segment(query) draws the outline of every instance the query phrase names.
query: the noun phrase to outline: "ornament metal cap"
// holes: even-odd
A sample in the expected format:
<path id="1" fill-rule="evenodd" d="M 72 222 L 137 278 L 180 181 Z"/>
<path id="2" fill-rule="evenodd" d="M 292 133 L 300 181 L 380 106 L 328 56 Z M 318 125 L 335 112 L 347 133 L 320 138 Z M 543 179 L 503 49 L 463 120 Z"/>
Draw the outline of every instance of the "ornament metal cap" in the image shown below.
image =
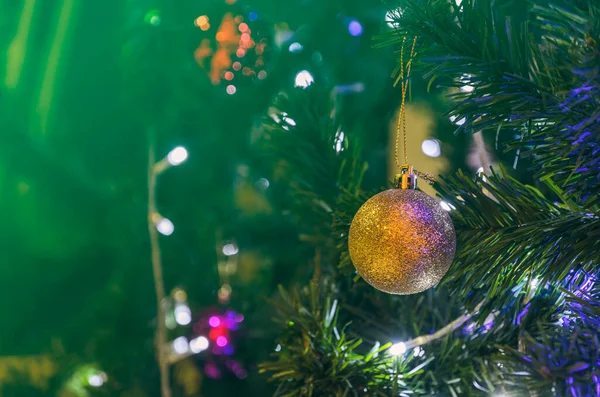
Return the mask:
<path id="1" fill-rule="evenodd" d="M 400 168 L 400 173 L 395 176 L 394 185 L 395 189 L 417 189 L 417 175 L 414 173 L 413 166 L 409 164 L 403 164 Z"/>

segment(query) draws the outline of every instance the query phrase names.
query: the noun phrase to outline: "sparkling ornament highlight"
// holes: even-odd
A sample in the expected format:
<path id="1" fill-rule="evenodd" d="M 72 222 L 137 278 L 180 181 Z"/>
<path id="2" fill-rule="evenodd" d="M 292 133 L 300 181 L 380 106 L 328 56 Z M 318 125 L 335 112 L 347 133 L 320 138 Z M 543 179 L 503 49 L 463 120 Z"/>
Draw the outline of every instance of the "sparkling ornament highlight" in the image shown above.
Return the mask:
<path id="1" fill-rule="evenodd" d="M 353 219 L 349 234 L 349 250 L 352 261 L 357 271 L 365 281 L 379 290 L 392 294 L 412 294 L 421 292 L 434 286 L 447 272 L 452 262 L 456 247 L 455 231 L 450 217 L 437 200 L 420 191 L 406 189 L 391 189 L 377 194 L 364 203 Z"/>

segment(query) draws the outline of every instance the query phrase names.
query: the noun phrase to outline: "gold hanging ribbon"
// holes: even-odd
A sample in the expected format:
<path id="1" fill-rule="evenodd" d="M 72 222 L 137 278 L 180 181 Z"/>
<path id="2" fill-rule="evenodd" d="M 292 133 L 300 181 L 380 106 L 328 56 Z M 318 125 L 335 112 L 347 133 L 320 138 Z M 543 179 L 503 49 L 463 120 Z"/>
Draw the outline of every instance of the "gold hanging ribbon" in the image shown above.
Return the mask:
<path id="1" fill-rule="evenodd" d="M 399 74 L 395 84 L 396 86 L 398 82 L 401 82 L 401 102 L 397 125 L 397 129 L 395 143 L 395 162 L 398 168 L 413 168 L 409 165 L 408 158 L 407 143 L 406 120 L 406 95 L 408 87 L 412 63 L 415 55 L 415 48 L 418 37 L 414 37 L 408 62 L 404 66 L 404 52 L 406 37 L 404 37 L 402 43 L 400 55 Z M 435 180 L 433 175 L 413 169 L 414 174 L 431 184 L 433 184 Z M 404 163 L 400 163 L 399 156 L 400 136 L 402 135 L 403 142 L 403 155 Z"/>

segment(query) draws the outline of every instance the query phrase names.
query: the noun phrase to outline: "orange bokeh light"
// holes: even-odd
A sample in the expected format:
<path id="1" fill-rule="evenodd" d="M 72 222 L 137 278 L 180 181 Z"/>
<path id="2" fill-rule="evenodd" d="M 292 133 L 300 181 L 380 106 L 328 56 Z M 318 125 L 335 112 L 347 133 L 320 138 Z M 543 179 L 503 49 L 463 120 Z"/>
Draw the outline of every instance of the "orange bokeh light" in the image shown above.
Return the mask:
<path id="1" fill-rule="evenodd" d="M 201 27 L 209 23 L 209 20 L 207 16 L 205 15 L 203 15 L 196 18 L 194 23 L 196 24 L 194 25 Z"/>
<path id="2" fill-rule="evenodd" d="M 241 48 L 238 48 L 236 52 L 236 55 L 241 58 L 242 57 L 244 57 L 246 53 L 245 49 Z"/>
<path id="3" fill-rule="evenodd" d="M 235 62 L 234 62 L 232 66 L 234 70 L 239 71 L 241 68 L 241 63 L 237 61 Z"/>
<path id="4" fill-rule="evenodd" d="M 228 72 L 225 72 L 224 76 L 225 80 L 232 80 L 234 78 L 234 74 L 230 71 L 226 71 Z"/>
<path id="5" fill-rule="evenodd" d="M 241 23 L 238 27 L 239 31 L 243 33 L 247 31 L 248 29 L 248 25 L 245 23 Z"/>

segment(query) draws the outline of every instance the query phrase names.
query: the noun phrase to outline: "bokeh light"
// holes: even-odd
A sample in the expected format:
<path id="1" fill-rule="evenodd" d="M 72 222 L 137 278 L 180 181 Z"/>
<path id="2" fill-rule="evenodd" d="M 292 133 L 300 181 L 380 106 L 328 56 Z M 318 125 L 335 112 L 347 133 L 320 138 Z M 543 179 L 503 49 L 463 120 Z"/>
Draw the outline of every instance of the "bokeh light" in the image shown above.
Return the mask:
<path id="1" fill-rule="evenodd" d="M 183 326 L 190 324 L 192 317 L 190 308 L 187 305 L 183 304 L 177 304 L 174 310 L 174 313 L 176 322 L 180 325 L 185 325 Z"/>
<path id="2" fill-rule="evenodd" d="M 221 325 L 221 321 L 219 317 L 217 316 L 211 316 L 209 319 L 209 325 L 214 328 L 215 327 L 217 327 Z"/>
<path id="3" fill-rule="evenodd" d="M 166 236 L 170 236 L 174 231 L 174 224 L 167 218 L 162 218 L 157 222 L 156 227 L 159 233 Z"/>
<path id="4" fill-rule="evenodd" d="M 190 350 L 194 353 L 199 353 L 209 348 L 209 341 L 206 337 L 202 336 L 200 336 L 190 341 L 189 346 Z"/>
<path id="5" fill-rule="evenodd" d="M 235 94 L 237 90 L 235 85 L 228 85 L 226 88 L 226 92 L 230 95 L 231 95 Z"/>
<path id="6" fill-rule="evenodd" d="M 222 347 L 226 346 L 228 343 L 228 341 L 226 337 L 224 336 L 219 336 L 216 341 L 217 346 Z"/>
<path id="7" fill-rule="evenodd" d="M 348 28 L 349 34 L 355 37 L 362 35 L 363 31 L 363 27 L 357 20 L 353 20 L 349 23 Z"/>
<path id="8" fill-rule="evenodd" d="M 223 254 L 227 256 L 231 256 L 237 254 L 239 250 L 239 248 L 233 243 L 227 243 L 229 244 L 225 244 L 222 249 Z"/>
<path id="9" fill-rule="evenodd" d="M 298 42 L 294 42 L 290 44 L 288 48 L 289 52 L 294 53 L 298 53 L 302 51 L 303 50 L 303 46 L 299 43 Z"/>
<path id="10" fill-rule="evenodd" d="M 398 356 L 405 353 L 406 351 L 406 347 L 405 343 L 401 342 L 393 344 L 390 348 L 389 347 L 388 353 L 393 356 Z"/>
<path id="11" fill-rule="evenodd" d="M 441 148 L 440 143 L 438 140 L 434 139 L 428 139 L 423 141 L 421 147 L 424 154 L 430 157 L 439 157 L 441 153 Z"/>
<path id="12" fill-rule="evenodd" d="M 312 84 L 314 82 L 314 78 L 310 72 L 306 70 L 301 70 L 303 71 L 298 72 L 295 78 L 295 87 L 301 87 L 305 88 Z"/>
<path id="13" fill-rule="evenodd" d="M 188 341 L 186 337 L 181 336 L 181 337 L 176 338 L 173 342 L 173 349 L 175 353 L 180 354 L 184 354 L 188 352 L 189 346 Z"/>
<path id="14" fill-rule="evenodd" d="M 187 158 L 188 157 L 188 153 L 185 147 L 181 146 L 178 146 L 169 152 L 167 159 L 170 164 L 175 166 L 180 164 L 184 162 Z"/>

